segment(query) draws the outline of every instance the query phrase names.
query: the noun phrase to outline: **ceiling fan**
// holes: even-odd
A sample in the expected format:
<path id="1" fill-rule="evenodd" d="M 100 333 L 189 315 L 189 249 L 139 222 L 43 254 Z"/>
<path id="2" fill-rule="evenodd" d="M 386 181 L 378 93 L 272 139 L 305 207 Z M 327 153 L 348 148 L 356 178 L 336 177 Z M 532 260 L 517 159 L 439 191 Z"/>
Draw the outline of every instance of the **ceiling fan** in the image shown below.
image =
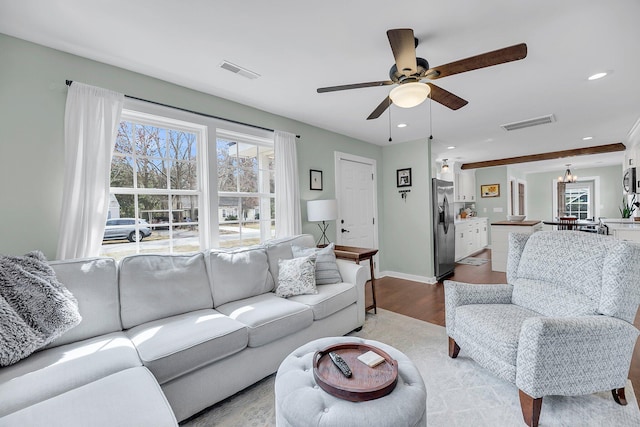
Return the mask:
<path id="1" fill-rule="evenodd" d="M 316 92 L 321 93 L 344 90 L 398 84 L 390 93 L 374 110 L 366 120 L 376 119 L 392 104 L 405 108 L 410 108 L 420 104 L 428 97 L 437 102 L 451 109 L 456 110 L 466 105 L 467 101 L 431 83 L 422 82 L 423 79 L 433 80 L 451 75 L 518 60 L 525 58 L 527 54 L 527 45 L 523 43 L 474 56 L 437 67 L 429 68 L 429 63 L 425 59 L 416 57 L 415 49 L 419 43 L 412 29 L 391 29 L 386 32 L 396 62 L 389 71 L 390 80 L 318 88 Z"/>

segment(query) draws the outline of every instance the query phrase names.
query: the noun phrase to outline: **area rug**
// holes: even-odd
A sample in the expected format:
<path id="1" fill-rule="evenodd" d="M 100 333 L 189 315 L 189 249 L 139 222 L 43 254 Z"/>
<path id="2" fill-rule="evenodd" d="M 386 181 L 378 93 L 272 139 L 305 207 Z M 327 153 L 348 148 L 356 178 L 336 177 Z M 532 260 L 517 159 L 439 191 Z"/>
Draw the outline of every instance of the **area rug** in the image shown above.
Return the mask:
<path id="1" fill-rule="evenodd" d="M 471 265 L 475 266 L 479 266 L 483 265 L 489 261 L 488 259 L 471 257 L 467 257 L 456 262 L 459 264 Z"/>
<path id="2" fill-rule="evenodd" d="M 450 359 L 447 354 L 447 340 L 445 328 L 378 308 L 378 314 L 367 314 L 365 325 L 361 331 L 352 335 L 384 342 L 395 347 L 407 355 L 419 369 L 427 387 L 427 423 L 429 427 L 473 426 L 502 427 L 524 427 L 516 386 L 494 376 L 467 357 L 462 349 L 457 359 Z M 631 384 L 628 380 L 626 391 L 628 406 L 622 406 L 615 403 L 610 392 L 574 397 L 548 396 L 544 398 L 539 427 L 600 427 L 604 426 L 635 427 L 640 426 L 640 412 Z M 274 374 L 249 388 L 216 405 L 181 425 L 192 427 L 216 426 L 235 427 L 275 427 L 274 398 Z"/>

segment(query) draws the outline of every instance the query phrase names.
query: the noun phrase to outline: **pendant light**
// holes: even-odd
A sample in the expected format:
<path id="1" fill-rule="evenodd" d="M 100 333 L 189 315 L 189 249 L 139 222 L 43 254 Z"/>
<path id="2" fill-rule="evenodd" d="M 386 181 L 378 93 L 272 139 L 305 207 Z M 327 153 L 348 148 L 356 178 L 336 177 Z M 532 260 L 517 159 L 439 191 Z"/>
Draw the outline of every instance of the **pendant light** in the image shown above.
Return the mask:
<path id="1" fill-rule="evenodd" d="M 570 170 L 570 168 L 571 164 L 566 164 L 567 169 L 566 170 L 563 176 L 558 177 L 558 182 L 563 182 L 572 183 L 577 181 L 577 176 L 572 174 Z"/>
<path id="2" fill-rule="evenodd" d="M 441 173 L 445 173 L 449 172 L 449 165 L 447 164 L 447 160 L 449 159 L 443 159 L 441 170 Z"/>

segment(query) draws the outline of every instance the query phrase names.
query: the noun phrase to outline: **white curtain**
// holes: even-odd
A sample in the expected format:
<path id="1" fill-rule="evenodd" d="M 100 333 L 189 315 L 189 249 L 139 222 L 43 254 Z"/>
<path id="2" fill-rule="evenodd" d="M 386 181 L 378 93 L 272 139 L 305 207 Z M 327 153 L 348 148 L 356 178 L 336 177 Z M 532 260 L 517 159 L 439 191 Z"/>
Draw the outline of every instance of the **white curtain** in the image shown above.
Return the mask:
<path id="1" fill-rule="evenodd" d="M 302 233 L 299 187 L 299 180 L 297 163 L 296 140 L 295 135 L 287 132 L 276 130 L 274 139 L 276 163 L 275 170 L 275 183 L 276 191 L 275 202 L 276 238 L 296 235 Z"/>
<path id="2" fill-rule="evenodd" d="M 68 89 L 65 113 L 65 167 L 64 182 L 57 254 L 57 259 L 66 259 L 97 256 L 100 250 L 108 211 L 111 159 L 124 102 L 124 95 L 104 89 L 75 82 Z"/>

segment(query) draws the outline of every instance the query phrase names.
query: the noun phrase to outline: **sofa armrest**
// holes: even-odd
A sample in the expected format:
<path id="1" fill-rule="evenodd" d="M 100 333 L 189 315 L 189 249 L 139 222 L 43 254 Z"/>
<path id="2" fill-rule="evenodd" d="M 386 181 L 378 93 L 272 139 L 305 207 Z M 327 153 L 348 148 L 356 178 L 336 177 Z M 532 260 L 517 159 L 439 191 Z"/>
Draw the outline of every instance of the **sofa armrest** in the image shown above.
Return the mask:
<path id="1" fill-rule="evenodd" d="M 445 296 L 446 327 L 449 337 L 453 334 L 455 323 L 455 313 L 456 307 L 473 304 L 510 304 L 513 286 L 505 284 L 470 284 L 448 280 L 444 280 Z"/>
<path id="2" fill-rule="evenodd" d="M 358 297 L 357 301 L 358 317 L 358 324 L 363 326 L 365 319 L 365 284 L 367 280 L 367 269 L 363 266 L 347 260 L 336 259 L 336 261 L 343 282 L 355 284 Z"/>
<path id="3" fill-rule="evenodd" d="M 570 318 L 546 317 L 529 318 L 523 322 L 519 339 L 516 369 L 516 385 L 524 392 L 535 398 L 547 395 L 580 395 L 625 387 L 634 347 L 639 332 L 632 324 L 617 318 L 599 315 Z"/>

